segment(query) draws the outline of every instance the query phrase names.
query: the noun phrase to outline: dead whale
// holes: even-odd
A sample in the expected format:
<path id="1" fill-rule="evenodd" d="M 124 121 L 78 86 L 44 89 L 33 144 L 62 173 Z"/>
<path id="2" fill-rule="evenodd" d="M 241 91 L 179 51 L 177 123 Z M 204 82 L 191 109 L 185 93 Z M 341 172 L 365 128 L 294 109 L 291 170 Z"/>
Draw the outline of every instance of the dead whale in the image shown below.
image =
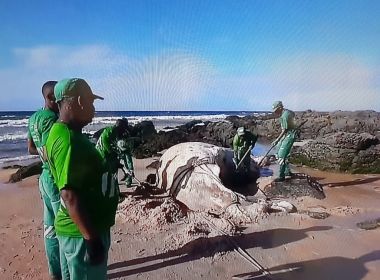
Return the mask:
<path id="1" fill-rule="evenodd" d="M 234 167 L 232 150 L 205 143 L 197 142 L 188 142 L 175 145 L 170 148 L 164 153 L 160 159 L 157 175 L 157 186 L 186 205 L 191 209 L 196 210 L 206 210 L 213 209 L 218 210 L 234 203 L 240 202 L 244 197 L 233 191 L 234 187 L 230 184 L 235 181 L 237 175 Z M 259 171 L 257 166 L 252 159 L 250 179 L 244 186 L 245 190 L 253 195 L 257 192 L 257 188 L 256 181 L 259 175 Z"/>

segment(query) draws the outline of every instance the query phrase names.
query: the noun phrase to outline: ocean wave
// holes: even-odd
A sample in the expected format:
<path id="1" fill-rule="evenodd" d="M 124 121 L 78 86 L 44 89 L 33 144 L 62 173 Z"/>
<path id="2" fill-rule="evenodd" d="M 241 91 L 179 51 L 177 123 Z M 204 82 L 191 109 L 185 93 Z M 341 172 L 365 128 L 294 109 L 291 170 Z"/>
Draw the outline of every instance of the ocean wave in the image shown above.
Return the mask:
<path id="1" fill-rule="evenodd" d="M 126 117 L 131 124 L 135 124 L 140 122 L 143 121 L 182 121 L 180 120 L 187 121 L 199 119 L 202 120 L 214 120 L 216 121 L 225 119 L 228 115 L 227 114 L 209 115 L 194 115 L 188 114 L 190 115 L 183 115 L 161 116 L 130 116 Z M 95 117 L 93 120 L 92 124 L 113 124 L 119 119 L 123 117 L 121 117 L 111 116 L 113 117 Z"/>
<path id="2" fill-rule="evenodd" d="M 8 119 L 0 120 L 0 127 L 27 127 L 28 125 L 28 118 L 23 118 L 25 119 L 20 119 L 16 120 L 12 119 Z"/>
<path id="3" fill-rule="evenodd" d="M 19 156 L 10 158 L 6 158 L 0 159 L 0 164 L 3 164 L 11 162 L 16 162 L 29 160 L 33 159 L 37 159 L 38 157 L 38 155 L 21 155 L 23 156 Z"/>
<path id="4" fill-rule="evenodd" d="M 28 136 L 28 133 L 24 132 L 20 132 L 20 133 L 13 134 L 9 133 L 2 135 L 0 135 L 0 142 L 11 141 L 24 139 L 26 140 Z"/>
<path id="5" fill-rule="evenodd" d="M 217 121 L 223 120 L 230 115 L 226 114 L 217 114 L 213 115 L 211 114 L 197 115 L 193 115 L 189 113 L 189 115 L 180 115 L 162 116 L 158 115 L 148 116 L 130 116 L 126 117 L 131 124 L 136 124 L 142 121 L 164 122 L 165 121 L 184 121 L 184 122 L 192 120 Z M 7 115 L 2 117 L 0 120 L 0 128 L 5 127 L 28 127 L 28 118 L 16 119 L 5 119 L 5 117 L 11 117 L 14 115 Z M 123 116 L 106 116 L 104 117 L 95 117 L 90 125 L 105 124 L 113 124 L 119 119 Z M 244 117 L 244 113 L 243 115 L 237 115 L 240 117 Z M 254 115 L 258 115 L 261 113 L 254 113 Z"/>

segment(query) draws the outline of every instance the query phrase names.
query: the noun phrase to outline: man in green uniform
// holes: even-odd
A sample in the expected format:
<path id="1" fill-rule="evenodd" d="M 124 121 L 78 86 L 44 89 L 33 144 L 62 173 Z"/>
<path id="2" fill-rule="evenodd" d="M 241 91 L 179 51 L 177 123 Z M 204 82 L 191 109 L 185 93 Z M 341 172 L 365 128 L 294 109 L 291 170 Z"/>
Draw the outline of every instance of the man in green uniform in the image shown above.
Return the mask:
<path id="1" fill-rule="evenodd" d="M 127 141 L 128 133 L 128 120 L 124 118 L 118 120 L 114 126 L 106 127 L 101 134 L 97 142 L 96 147 L 102 156 L 105 163 L 109 166 L 110 172 L 116 174 L 115 176 L 117 177 L 117 173 L 120 166 L 120 161 L 123 161 L 122 169 L 124 173 L 124 179 L 127 187 L 130 187 L 132 183 L 132 178 L 134 174 L 132 155 L 130 146 Z"/>
<path id="2" fill-rule="evenodd" d="M 55 227 L 61 250 L 61 264 L 63 280 L 78 280 L 89 279 L 94 280 L 107 278 L 107 266 L 108 252 L 110 245 L 110 227 L 114 225 L 118 198 L 118 188 L 117 181 L 103 164 L 102 157 L 91 142 L 82 132 L 82 128 L 93 120 L 95 109 L 93 104 L 95 99 L 104 99 L 94 94 L 88 84 L 82 79 L 73 78 L 59 81 L 54 88 L 54 94 L 59 107 L 59 121 L 54 124 L 51 130 L 46 144 L 46 148 L 49 165 L 56 184 L 60 192 L 61 204 L 55 220 Z"/>
<path id="3" fill-rule="evenodd" d="M 244 127 L 240 127 L 237 129 L 237 133 L 234 137 L 233 141 L 234 159 L 233 159 L 238 172 L 244 175 L 248 175 L 250 170 L 250 165 L 251 159 L 250 155 L 253 148 L 256 142 L 258 137 L 249 131 L 247 131 Z"/>
<path id="4" fill-rule="evenodd" d="M 29 118 L 28 127 L 28 150 L 30 154 L 38 154 L 42 162 L 42 172 L 39 178 L 39 188 L 42 200 L 43 200 L 43 213 L 44 235 L 45 250 L 48 262 L 48 268 L 51 279 L 61 279 L 60 256 L 58 239 L 57 239 L 54 226 L 54 220 L 60 204 L 60 198 L 58 189 L 56 187 L 47 162 L 45 150 L 45 145 L 51 128 L 58 118 L 58 107 L 55 101 L 54 92 L 54 87 L 57 82 L 55 81 L 47 81 L 42 88 L 42 92 L 45 102 L 44 108 L 36 112 Z"/>
<path id="5" fill-rule="evenodd" d="M 277 146 L 277 156 L 280 167 L 279 172 L 279 176 L 274 180 L 279 181 L 284 181 L 286 176 L 291 176 L 292 174 L 289 167 L 288 158 L 295 140 L 297 134 L 297 130 L 295 125 L 294 120 L 295 115 L 293 111 L 288 110 L 284 108 L 281 101 L 274 102 L 272 107 L 274 114 L 278 117 L 280 117 L 281 133 L 277 138 L 272 144 L 273 146 Z"/>

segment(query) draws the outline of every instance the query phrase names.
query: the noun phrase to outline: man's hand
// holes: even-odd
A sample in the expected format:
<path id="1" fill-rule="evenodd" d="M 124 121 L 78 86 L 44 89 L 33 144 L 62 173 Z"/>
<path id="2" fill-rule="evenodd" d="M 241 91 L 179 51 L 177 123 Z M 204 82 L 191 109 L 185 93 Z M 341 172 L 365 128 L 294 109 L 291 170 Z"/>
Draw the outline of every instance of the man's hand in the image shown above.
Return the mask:
<path id="1" fill-rule="evenodd" d="M 134 170 L 130 170 L 129 172 L 131 177 L 135 178 L 133 177 L 135 177 Z"/>
<path id="2" fill-rule="evenodd" d="M 94 238 L 96 239 L 85 240 L 86 244 L 86 250 L 85 261 L 89 263 L 91 265 L 98 265 L 102 263 L 105 259 L 105 249 L 101 239 L 99 238 Z"/>

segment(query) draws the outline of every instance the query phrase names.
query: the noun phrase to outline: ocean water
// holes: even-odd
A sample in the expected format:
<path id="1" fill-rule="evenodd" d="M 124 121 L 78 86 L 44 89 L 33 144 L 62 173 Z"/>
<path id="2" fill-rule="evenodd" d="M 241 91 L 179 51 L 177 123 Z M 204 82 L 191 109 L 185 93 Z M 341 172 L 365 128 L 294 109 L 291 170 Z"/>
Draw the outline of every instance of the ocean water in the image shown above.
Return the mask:
<path id="1" fill-rule="evenodd" d="M 146 120 L 152 121 L 157 130 L 164 130 L 168 127 L 175 127 L 186 123 L 192 120 L 215 121 L 220 121 L 231 115 L 243 116 L 255 114 L 260 115 L 266 112 L 244 111 L 101 111 L 96 113 L 92 123 L 86 126 L 83 131 L 91 134 L 104 127 L 113 125 L 118 118 L 123 117 L 127 118 L 130 124 L 134 124 Z M 15 112 L 0 112 L 0 164 L 13 163 L 21 160 L 23 161 L 37 158 L 28 154 L 27 147 L 27 131 L 28 119 L 34 112 L 26 112 L 19 111 Z M 253 152 L 256 155 L 261 155 L 265 153 L 266 145 L 257 144 Z"/>

